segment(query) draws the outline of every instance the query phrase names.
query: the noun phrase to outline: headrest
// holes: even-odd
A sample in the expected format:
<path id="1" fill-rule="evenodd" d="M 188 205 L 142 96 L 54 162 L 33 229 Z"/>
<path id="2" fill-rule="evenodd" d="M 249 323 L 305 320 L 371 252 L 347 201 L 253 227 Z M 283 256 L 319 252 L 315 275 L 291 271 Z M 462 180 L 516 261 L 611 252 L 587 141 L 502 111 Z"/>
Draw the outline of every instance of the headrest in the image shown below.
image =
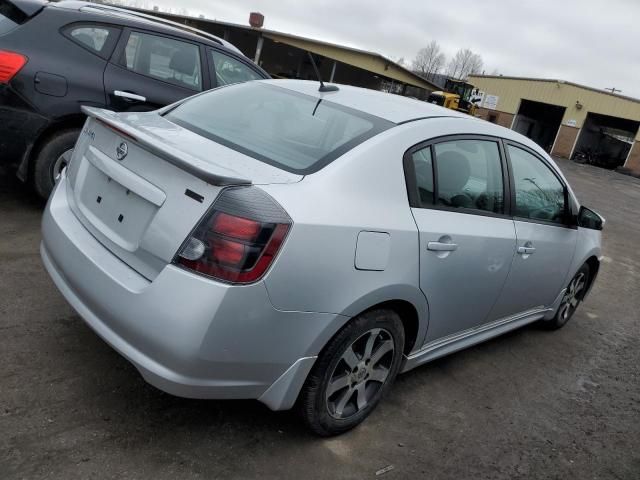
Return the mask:
<path id="1" fill-rule="evenodd" d="M 448 151 L 437 155 L 438 187 L 439 191 L 449 195 L 454 195 L 461 192 L 463 187 L 468 183 L 471 171 L 469 161 L 463 154 L 453 151 Z"/>
<path id="2" fill-rule="evenodd" d="M 183 74 L 189 75 L 193 75 L 196 67 L 196 57 L 192 51 L 180 49 L 175 51 L 172 55 L 169 67 L 173 70 Z"/>

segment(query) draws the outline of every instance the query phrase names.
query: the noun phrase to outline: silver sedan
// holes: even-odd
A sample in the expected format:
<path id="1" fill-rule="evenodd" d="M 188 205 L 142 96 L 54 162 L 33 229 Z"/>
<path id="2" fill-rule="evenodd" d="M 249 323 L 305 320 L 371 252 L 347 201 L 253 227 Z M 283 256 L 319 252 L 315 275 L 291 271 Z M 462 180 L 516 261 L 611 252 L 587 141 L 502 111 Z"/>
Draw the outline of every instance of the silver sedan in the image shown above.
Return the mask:
<path id="1" fill-rule="evenodd" d="M 148 382 L 169 393 L 187 398 L 255 398 L 277 411 L 297 406 L 309 428 L 321 435 L 338 434 L 356 426 L 372 412 L 400 372 L 535 321 L 553 330 L 566 324 L 591 287 L 600 266 L 602 217 L 580 204 L 559 169 L 539 146 L 513 131 L 424 102 L 347 86 L 320 92 L 317 83 L 300 81 L 253 81 L 204 93 L 152 113 L 118 113 L 85 107 L 88 118 L 68 166 L 63 172 L 45 210 L 41 251 L 43 262 L 57 287 L 91 328 L 138 369 Z"/>

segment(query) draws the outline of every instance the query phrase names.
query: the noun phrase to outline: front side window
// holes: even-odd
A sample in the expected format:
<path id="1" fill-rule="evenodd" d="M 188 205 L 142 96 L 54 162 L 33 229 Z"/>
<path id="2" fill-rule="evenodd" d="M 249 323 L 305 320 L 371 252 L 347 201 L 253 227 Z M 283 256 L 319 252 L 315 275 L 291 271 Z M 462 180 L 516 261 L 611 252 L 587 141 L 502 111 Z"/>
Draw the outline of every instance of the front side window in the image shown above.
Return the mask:
<path id="1" fill-rule="evenodd" d="M 231 57 L 214 50 L 210 50 L 210 53 L 214 66 L 217 84 L 218 86 L 262 79 L 260 75 L 252 69 L 243 63 Z"/>
<path id="2" fill-rule="evenodd" d="M 507 145 L 513 173 L 515 192 L 515 205 L 514 216 L 529 219 L 546 221 L 560 224 L 564 223 L 566 206 L 564 186 L 553 172 L 540 159 L 528 152 L 512 145 Z"/>
<path id="3" fill-rule="evenodd" d="M 498 143 L 494 141 L 470 139 L 462 139 L 438 143 L 434 146 L 437 177 L 437 196 L 436 203 L 443 206 L 478 210 L 496 213 L 503 213 L 504 205 L 504 192 L 501 160 Z"/>
<path id="4" fill-rule="evenodd" d="M 252 157 L 291 172 L 301 174 L 312 173 L 373 136 L 393 126 L 392 122 L 317 97 L 303 94 L 265 82 L 246 82 L 214 90 L 187 100 L 165 114 L 168 120 L 209 139 Z"/>
<path id="5" fill-rule="evenodd" d="M 202 84 L 199 49 L 197 45 L 169 38 L 137 32 L 132 32 L 129 37 L 122 60 L 123 65 L 129 70 L 182 87 L 194 90 L 201 90 Z"/>

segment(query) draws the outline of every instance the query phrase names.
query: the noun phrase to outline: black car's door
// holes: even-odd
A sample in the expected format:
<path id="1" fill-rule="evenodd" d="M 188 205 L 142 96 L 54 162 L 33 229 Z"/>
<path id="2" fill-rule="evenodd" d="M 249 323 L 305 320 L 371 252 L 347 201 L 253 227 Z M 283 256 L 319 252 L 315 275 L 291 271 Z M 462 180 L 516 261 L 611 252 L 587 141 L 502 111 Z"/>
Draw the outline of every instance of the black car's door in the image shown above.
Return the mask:
<path id="1" fill-rule="evenodd" d="M 20 93 L 29 99 L 46 116 L 59 117 L 79 113 L 79 105 L 104 106 L 105 102 L 103 76 L 107 63 L 117 43 L 120 32 L 119 27 L 92 22 L 75 22 L 67 25 L 60 30 L 62 37 L 55 36 L 45 46 L 30 39 L 28 50 L 23 53 L 29 57 L 35 66 L 29 80 L 21 83 Z"/>
<path id="2" fill-rule="evenodd" d="M 210 84 L 207 68 L 203 68 L 204 48 L 197 43 L 180 38 L 152 32 L 126 28 L 105 70 L 104 79 L 108 108 L 118 111 L 139 111 L 156 109 L 209 88 Z"/>

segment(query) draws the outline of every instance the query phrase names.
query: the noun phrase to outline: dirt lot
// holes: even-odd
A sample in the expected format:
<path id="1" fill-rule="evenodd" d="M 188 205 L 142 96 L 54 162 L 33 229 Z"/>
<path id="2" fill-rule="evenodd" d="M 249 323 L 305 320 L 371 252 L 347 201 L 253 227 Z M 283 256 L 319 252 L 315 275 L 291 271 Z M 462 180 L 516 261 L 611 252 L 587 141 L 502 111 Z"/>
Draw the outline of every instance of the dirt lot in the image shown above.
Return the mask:
<path id="1" fill-rule="evenodd" d="M 145 384 L 135 369 L 98 338 L 67 305 L 45 273 L 38 254 L 41 205 L 10 178 L 0 177 L 0 448 L 0 479 L 151 478 L 157 479 L 218 478 L 479 478 L 640 479 L 640 180 L 599 169 L 560 162 L 582 201 L 607 216 L 604 252 L 606 256 L 595 290 L 567 327 L 551 334 L 531 326 L 433 363 L 400 377 L 391 395 L 364 425 L 343 437 L 325 440 L 309 436 L 291 413 L 274 413 L 255 401 L 196 401 L 171 397 Z M 378 477 L 375 472 L 390 464 L 394 468 Z"/>

